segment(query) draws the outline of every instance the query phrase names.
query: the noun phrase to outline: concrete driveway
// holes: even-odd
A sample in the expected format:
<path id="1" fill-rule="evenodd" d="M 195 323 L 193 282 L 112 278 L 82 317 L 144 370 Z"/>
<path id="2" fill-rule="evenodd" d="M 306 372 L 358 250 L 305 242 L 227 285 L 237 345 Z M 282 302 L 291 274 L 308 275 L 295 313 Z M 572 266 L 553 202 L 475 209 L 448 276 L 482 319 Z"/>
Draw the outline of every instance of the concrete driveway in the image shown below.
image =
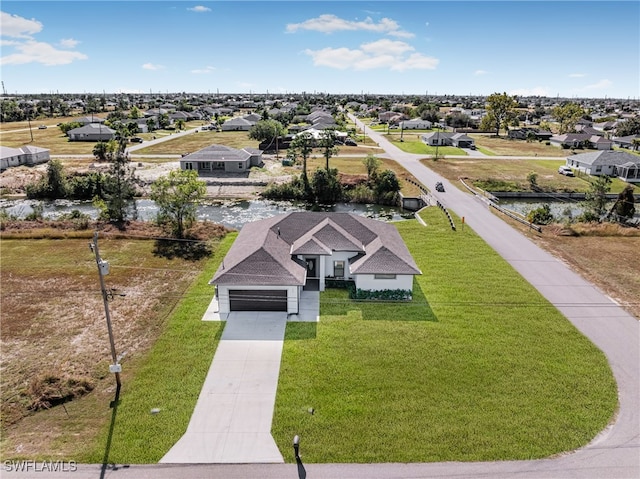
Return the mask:
<path id="1" fill-rule="evenodd" d="M 202 320 L 208 321 L 225 320 L 226 324 L 186 432 L 162 459 L 162 463 L 284 463 L 283 458 L 271 435 L 271 425 L 277 390 L 284 336 L 287 321 L 317 321 L 319 317 L 319 291 L 303 291 L 300 300 L 299 314 L 289 315 L 283 312 L 235 312 L 220 315 L 217 300 L 213 299 Z"/>

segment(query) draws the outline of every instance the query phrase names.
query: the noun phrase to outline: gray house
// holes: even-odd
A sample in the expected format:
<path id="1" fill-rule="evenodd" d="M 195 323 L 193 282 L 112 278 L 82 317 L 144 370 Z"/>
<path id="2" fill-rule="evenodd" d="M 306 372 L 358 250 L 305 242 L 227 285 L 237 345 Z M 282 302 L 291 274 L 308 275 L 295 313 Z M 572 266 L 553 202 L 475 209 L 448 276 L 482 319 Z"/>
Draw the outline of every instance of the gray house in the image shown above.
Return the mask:
<path id="1" fill-rule="evenodd" d="M 0 171 L 3 171 L 10 167 L 26 165 L 26 166 L 30 166 L 50 161 L 50 150 L 44 148 L 33 146 L 25 146 L 18 148 L 13 148 L 5 146 L 0 146 Z"/>
<path id="2" fill-rule="evenodd" d="M 70 141 L 108 141 L 115 138 L 116 131 L 102 124 L 96 123 L 92 123 L 81 127 L 70 130 L 66 133 Z"/>
<path id="3" fill-rule="evenodd" d="M 221 127 L 222 131 L 249 131 L 256 123 L 256 121 L 249 120 L 243 117 L 235 117 L 237 118 L 232 118 L 224 122 Z"/>
<path id="4" fill-rule="evenodd" d="M 235 172 L 235 173 L 248 171 L 253 166 L 260 166 L 262 163 L 262 151 L 254 148 L 235 149 L 227 146 L 214 144 L 207 147 L 196 152 L 188 154 L 182 157 L 180 161 L 180 166 L 182 170 L 196 170 L 200 176 L 212 176 L 219 172 Z"/>
<path id="5" fill-rule="evenodd" d="M 624 151 L 597 151 L 573 155 L 566 158 L 566 165 L 570 167 L 594 176 L 605 176 L 617 177 L 630 183 L 640 183 L 640 157 Z"/>
<path id="6" fill-rule="evenodd" d="M 220 314 L 225 314 L 234 311 L 285 311 L 290 314 L 299 313 L 299 301 L 302 290 L 325 290 L 326 279 L 354 280 L 357 289 L 370 290 L 413 290 L 413 275 L 422 274 L 395 227 L 391 224 L 347 213 L 294 212 L 245 224 L 210 282 L 215 285 Z"/>

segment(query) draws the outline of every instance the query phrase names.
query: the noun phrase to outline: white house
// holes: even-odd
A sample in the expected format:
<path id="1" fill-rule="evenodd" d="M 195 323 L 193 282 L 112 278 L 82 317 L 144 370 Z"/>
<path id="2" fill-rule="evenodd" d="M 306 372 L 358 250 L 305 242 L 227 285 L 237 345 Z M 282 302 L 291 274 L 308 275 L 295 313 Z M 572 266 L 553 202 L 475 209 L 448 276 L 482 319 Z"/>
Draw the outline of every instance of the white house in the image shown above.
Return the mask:
<path id="1" fill-rule="evenodd" d="M 25 146 L 18 148 L 13 148 L 5 146 L 0 146 L 0 171 L 3 171 L 10 167 L 25 165 L 30 166 L 42 163 L 47 163 L 50 159 L 50 150 L 44 148 L 33 146 Z"/>
<path id="2" fill-rule="evenodd" d="M 423 120 L 419 118 L 409 120 L 401 121 L 399 125 L 401 129 L 431 129 L 433 123 L 427 120 Z"/>
<path id="3" fill-rule="evenodd" d="M 640 157 L 624 151 L 614 150 L 607 150 L 605 151 L 596 151 L 574 155 L 570 156 L 566 158 L 566 165 L 570 167 L 594 176 L 605 176 L 617 177 L 630 183 L 640 183 Z"/>
<path id="4" fill-rule="evenodd" d="M 246 172 L 253 166 L 260 166 L 262 163 L 262 151 L 254 148 L 235 149 L 224 145 L 218 145 L 214 144 L 204 148 L 196 152 L 188 154 L 182 157 L 180 161 L 180 166 L 182 170 L 196 170 L 200 176 L 211 176 L 220 171 L 229 172 Z"/>

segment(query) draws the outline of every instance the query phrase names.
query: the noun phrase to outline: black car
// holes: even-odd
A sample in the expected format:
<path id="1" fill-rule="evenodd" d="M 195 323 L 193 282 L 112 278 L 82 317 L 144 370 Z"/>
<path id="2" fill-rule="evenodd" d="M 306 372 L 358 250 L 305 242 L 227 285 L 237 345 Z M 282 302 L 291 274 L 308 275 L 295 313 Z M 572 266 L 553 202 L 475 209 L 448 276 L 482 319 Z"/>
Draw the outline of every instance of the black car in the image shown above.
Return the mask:
<path id="1" fill-rule="evenodd" d="M 139 137 L 132 137 L 130 140 L 131 142 L 136 143 L 142 143 L 143 141 L 143 139 Z"/>
<path id="2" fill-rule="evenodd" d="M 345 145 L 348 146 L 357 146 L 357 142 L 350 138 L 346 138 L 344 142 Z"/>
<path id="3" fill-rule="evenodd" d="M 436 191 L 441 192 L 445 192 L 445 190 L 443 184 L 441 182 L 437 182 L 435 185 Z"/>

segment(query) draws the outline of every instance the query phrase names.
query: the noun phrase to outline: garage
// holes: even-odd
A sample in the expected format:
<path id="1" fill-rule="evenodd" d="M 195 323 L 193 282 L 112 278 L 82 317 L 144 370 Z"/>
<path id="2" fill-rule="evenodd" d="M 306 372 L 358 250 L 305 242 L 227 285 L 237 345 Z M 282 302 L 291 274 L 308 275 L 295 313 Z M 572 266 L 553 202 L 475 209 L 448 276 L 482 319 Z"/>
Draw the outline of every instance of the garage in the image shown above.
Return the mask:
<path id="1" fill-rule="evenodd" d="M 287 311 L 287 289 L 283 290 L 229 290 L 229 299 L 230 311 Z"/>

